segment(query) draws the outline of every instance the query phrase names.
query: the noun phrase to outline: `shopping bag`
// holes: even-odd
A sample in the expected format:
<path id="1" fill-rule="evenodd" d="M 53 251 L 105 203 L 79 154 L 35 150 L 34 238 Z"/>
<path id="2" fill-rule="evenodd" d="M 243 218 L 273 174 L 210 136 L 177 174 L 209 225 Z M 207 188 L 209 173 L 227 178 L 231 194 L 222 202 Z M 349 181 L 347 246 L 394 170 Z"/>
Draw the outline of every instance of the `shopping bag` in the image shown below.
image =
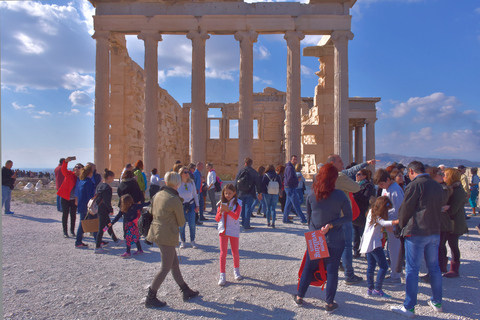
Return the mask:
<path id="1" fill-rule="evenodd" d="M 313 231 L 305 233 L 305 237 L 307 245 L 307 250 L 309 254 L 310 259 L 312 260 L 329 257 L 329 254 L 325 236 L 320 230 L 315 230 L 317 231 Z"/>
<path id="2" fill-rule="evenodd" d="M 99 218 L 93 218 L 95 219 L 82 220 L 81 222 L 83 230 L 85 233 L 92 232 L 98 232 L 99 228 Z"/>

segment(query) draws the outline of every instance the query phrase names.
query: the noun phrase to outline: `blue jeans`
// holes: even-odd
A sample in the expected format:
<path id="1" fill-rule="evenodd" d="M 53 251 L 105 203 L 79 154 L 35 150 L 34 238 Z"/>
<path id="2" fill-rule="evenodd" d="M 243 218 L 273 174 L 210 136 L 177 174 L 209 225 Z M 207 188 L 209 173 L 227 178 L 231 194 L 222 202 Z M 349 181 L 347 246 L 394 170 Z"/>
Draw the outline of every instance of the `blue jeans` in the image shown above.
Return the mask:
<path id="1" fill-rule="evenodd" d="M 418 283 L 418 276 L 420 265 L 424 257 L 425 259 L 430 277 L 430 283 L 432 291 L 432 302 L 437 303 L 442 303 L 442 277 L 439 265 L 438 256 L 438 250 L 440 239 L 440 235 L 438 235 L 405 237 L 406 279 L 406 294 L 404 303 L 404 307 L 409 310 L 413 309 L 417 303 Z"/>
<path id="2" fill-rule="evenodd" d="M 62 212 L 63 212 L 62 207 L 61 201 L 61 197 L 58 195 L 57 194 L 56 199 L 57 211 Z"/>
<path id="3" fill-rule="evenodd" d="M 368 289 L 373 290 L 373 289 L 377 290 L 381 290 L 388 268 L 388 264 L 382 247 L 378 247 L 372 251 L 367 253 L 366 255 L 368 263 L 367 274 L 367 281 Z M 375 283 L 374 282 L 374 273 L 376 266 L 378 263 L 379 269 Z"/>
<path id="4" fill-rule="evenodd" d="M 333 303 L 337 289 L 338 283 L 338 271 L 343 250 L 344 246 L 343 243 L 336 243 L 335 246 L 328 246 L 330 257 L 323 260 L 325 268 L 327 272 L 326 295 L 326 303 L 329 304 Z M 308 253 L 306 256 L 306 261 L 302 275 L 300 281 L 299 288 L 297 293 L 299 297 L 304 298 L 307 290 L 313 278 L 313 274 L 318 268 L 319 260 L 310 260 Z"/>
<path id="5" fill-rule="evenodd" d="M 352 246 L 353 236 L 353 226 L 352 222 L 348 222 L 348 223 L 343 224 L 342 228 L 343 228 L 345 240 L 345 245 L 344 250 L 342 256 L 342 263 L 344 267 L 344 274 L 347 279 L 351 279 L 354 275 L 353 265 L 352 264 L 353 256 L 352 252 L 353 244 Z"/>
<path id="6" fill-rule="evenodd" d="M 260 211 L 264 214 L 266 214 L 266 206 L 265 201 L 262 197 L 262 200 L 258 200 L 258 198 L 255 198 L 254 203 L 253 201 L 251 212 L 253 213 L 255 210 L 256 205 L 259 204 Z"/>
<path id="7" fill-rule="evenodd" d="M 303 190 L 302 188 L 296 188 L 296 192 L 299 198 L 300 204 L 300 205 L 303 204 L 304 199 L 304 195 Z"/>
<path id="8" fill-rule="evenodd" d="M 187 222 L 189 226 L 190 236 L 190 241 L 194 241 L 195 239 L 195 230 L 196 226 L 195 219 L 195 203 L 192 203 L 187 211 L 184 211 L 185 218 L 186 222 L 184 225 L 179 227 L 181 241 L 185 242 L 185 230 L 186 224 Z"/>
<path id="9" fill-rule="evenodd" d="M 2 185 L 2 207 L 5 206 L 5 213 L 10 212 L 10 208 L 11 196 L 12 191 L 9 186 L 6 186 Z"/>
<path id="10" fill-rule="evenodd" d="M 79 212 L 80 216 L 80 222 L 77 231 L 75 246 L 82 244 L 83 237 L 84 231 L 82 226 L 81 221 L 84 220 L 87 214 L 88 213 L 83 213 Z M 93 235 L 96 242 L 97 232 L 94 232 Z"/>
<path id="11" fill-rule="evenodd" d="M 307 222 L 307 221 L 301 209 L 300 204 L 300 200 L 296 191 L 296 189 L 290 188 L 285 188 L 286 200 L 286 201 L 283 214 L 283 221 L 284 223 L 288 222 L 288 215 L 293 207 L 295 211 L 299 216 L 301 219 L 302 224 Z"/>
<path id="12" fill-rule="evenodd" d="M 267 223 L 271 223 L 270 222 L 272 218 L 272 224 L 275 224 L 276 216 L 276 212 L 275 210 L 278 199 L 279 198 L 278 194 L 273 195 L 269 194 L 263 194 L 263 198 L 265 202 Z"/>
<path id="13" fill-rule="evenodd" d="M 241 224 L 244 228 L 248 228 L 250 227 L 250 223 L 252 208 L 252 206 L 254 199 L 251 195 L 247 194 L 248 195 L 243 195 L 238 198 L 242 201 L 241 220 Z"/>

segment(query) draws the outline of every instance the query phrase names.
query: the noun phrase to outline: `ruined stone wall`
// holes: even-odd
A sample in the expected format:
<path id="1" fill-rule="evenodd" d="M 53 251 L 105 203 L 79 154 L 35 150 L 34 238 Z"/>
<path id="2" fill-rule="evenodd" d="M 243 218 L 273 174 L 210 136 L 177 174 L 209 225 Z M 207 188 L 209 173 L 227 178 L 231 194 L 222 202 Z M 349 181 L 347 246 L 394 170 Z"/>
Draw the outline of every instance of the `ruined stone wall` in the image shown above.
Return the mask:
<path id="1" fill-rule="evenodd" d="M 324 163 L 328 155 L 334 153 L 334 64 L 333 49 L 330 44 L 326 48 L 331 50 L 332 54 L 325 55 L 320 58 L 320 70 L 316 73 L 319 77 L 319 82 L 315 89 L 315 94 L 313 103 L 313 107 L 309 110 L 309 113 L 302 116 L 302 162 L 305 166 L 303 172 L 308 175 L 316 173 L 316 164 L 320 163 Z"/>
<path id="2" fill-rule="evenodd" d="M 284 138 L 283 123 L 285 119 L 285 113 L 284 109 L 285 101 L 285 92 L 281 92 L 272 88 L 266 88 L 263 93 L 254 93 L 254 102 L 253 119 L 257 121 L 258 133 L 258 139 L 254 139 L 253 148 L 253 155 L 249 156 L 254 160 L 253 167 L 256 168 L 261 165 L 265 166 L 269 164 L 276 166 L 284 163 Z M 238 103 L 232 103 L 228 104 L 220 103 L 211 103 L 206 106 L 209 108 L 222 108 L 222 118 L 209 118 L 207 126 L 208 133 L 209 135 L 211 130 L 210 126 L 211 120 L 219 120 L 220 127 L 219 131 L 220 135 L 218 139 L 210 139 L 210 135 L 207 136 L 207 162 L 212 162 L 218 174 L 229 174 L 234 178 L 238 171 L 238 138 L 233 138 L 229 136 L 230 128 L 230 120 L 238 120 Z"/>
<path id="3" fill-rule="evenodd" d="M 110 142 L 109 163 L 110 169 L 116 173 L 118 178 L 126 163 L 134 163 L 143 157 L 144 128 L 145 92 L 145 71 L 129 57 L 125 46 L 126 44 L 124 38 L 119 37 L 112 47 L 111 60 L 112 67 L 111 82 L 111 102 L 109 115 L 110 131 Z M 158 151 L 157 168 L 161 176 L 171 169 L 175 161 L 179 159 L 184 163 L 188 163 L 188 156 L 189 108 L 183 108 L 163 89 L 159 87 L 157 92 L 158 96 L 158 111 L 159 115 L 158 138 Z M 152 168 L 143 168 L 146 173 L 150 172 Z"/>

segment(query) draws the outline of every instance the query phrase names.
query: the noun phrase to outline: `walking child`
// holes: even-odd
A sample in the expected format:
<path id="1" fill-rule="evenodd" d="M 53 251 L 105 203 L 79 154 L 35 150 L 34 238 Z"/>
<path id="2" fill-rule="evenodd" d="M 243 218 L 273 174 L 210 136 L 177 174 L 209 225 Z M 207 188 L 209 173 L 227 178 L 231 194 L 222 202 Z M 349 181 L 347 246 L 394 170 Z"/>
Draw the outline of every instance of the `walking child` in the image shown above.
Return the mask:
<path id="1" fill-rule="evenodd" d="M 220 286 L 224 286 L 226 282 L 226 277 L 225 273 L 226 265 L 226 260 L 228 247 L 229 240 L 234 263 L 234 276 L 236 280 L 241 280 L 244 278 L 240 275 L 239 268 L 240 259 L 239 256 L 239 243 L 240 225 L 238 220 L 242 209 L 240 200 L 238 200 L 236 190 L 234 184 L 226 184 L 222 191 L 221 198 L 221 205 L 218 207 L 215 219 L 218 223 L 218 227 L 220 246 L 220 278 L 218 284 Z"/>
<path id="2" fill-rule="evenodd" d="M 129 258 L 131 255 L 130 251 L 133 243 L 135 243 L 137 247 L 137 251 L 133 254 L 137 255 L 143 253 L 140 241 L 140 236 L 139 231 L 134 221 L 136 219 L 139 217 L 142 209 L 142 204 L 134 204 L 133 198 L 128 194 L 121 196 L 120 212 L 119 212 L 111 223 L 107 224 L 109 228 L 115 223 L 123 216 L 123 221 L 125 234 L 126 246 L 126 252 L 120 256 L 123 258 Z"/>
<path id="3" fill-rule="evenodd" d="M 369 211 L 367 217 L 365 230 L 361 241 L 360 248 L 360 253 L 366 253 L 368 263 L 367 274 L 367 284 L 368 286 L 367 295 L 376 297 L 391 298 L 391 296 L 383 292 L 382 287 L 388 267 L 382 244 L 382 238 L 383 236 L 382 227 L 389 228 L 398 224 L 399 220 L 392 220 L 388 221 L 389 210 L 394 210 L 392 207 L 392 203 L 387 196 L 382 196 L 377 198 L 377 199 L 373 206 Z M 374 282 L 374 272 L 377 264 L 379 265 L 379 269 L 375 283 Z"/>

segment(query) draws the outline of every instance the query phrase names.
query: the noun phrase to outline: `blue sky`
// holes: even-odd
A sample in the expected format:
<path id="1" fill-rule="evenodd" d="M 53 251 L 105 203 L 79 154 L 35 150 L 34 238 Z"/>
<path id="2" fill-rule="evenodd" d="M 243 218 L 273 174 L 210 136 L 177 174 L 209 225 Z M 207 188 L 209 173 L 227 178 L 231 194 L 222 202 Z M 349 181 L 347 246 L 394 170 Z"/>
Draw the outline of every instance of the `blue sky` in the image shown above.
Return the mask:
<path id="1" fill-rule="evenodd" d="M 356 37 L 349 43 L 350 96 L 381 97 L 382 101 L 377 104 L 376 145 L 377 153 L 393 153 L 412 156 L 465 159 L 480 162 L 480 37 L 480 2 L 472 0 L 452 1 L 442 0 L 358 0 L 352 10 L 352 31 Z M 75 155 L 80 162 L 93 161 L 94 90 L 95 42 L 91 37 L 93 8 L 87 0 L 71 1 L 0 1 L 1 81 L 1 134 L 2 164 L 8 159 L 14 160 L 14 168 L 29 167 L 54 167 L 60 157 Z M 211 36 L 206 45 L 207 82 L 206 87 L 206 102 L 238 102 L 239 44 L 232 36 Z M 159 44 L 159 83 L 181 104 L 190 100 L 191 42 L 185 36 L 166 36 Z M 254 91 L 259 92 L 268 86 L 284 91 L 286 87 L 286 43 L 281 35 L 260 35 L 254 47 Z M 311 57 L 302 57 L 302 97 L 312 97 L 317 83 L 318 59 Z M 143 67 L 143 42 L 129 35 L 127 42 L 130 56 Z M 316 45 L 320 37 L 308 37 L 302 41 L 302 46 Z"/>

